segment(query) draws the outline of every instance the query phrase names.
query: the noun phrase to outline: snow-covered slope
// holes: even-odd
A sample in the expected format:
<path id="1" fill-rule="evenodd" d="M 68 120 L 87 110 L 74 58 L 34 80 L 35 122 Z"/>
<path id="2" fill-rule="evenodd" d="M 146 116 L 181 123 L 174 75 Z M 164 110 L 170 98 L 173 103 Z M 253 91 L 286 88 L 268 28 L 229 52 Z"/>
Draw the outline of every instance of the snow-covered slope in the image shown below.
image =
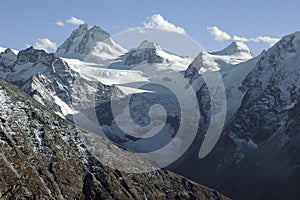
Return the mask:
<path id="1" fill-rule="evenodd" d="M 213 60 L 217 63 L 221 65 L 225 65 L 228 64 L 233 65 L 241 63 L 253 58 L 254 56 L 253 54 L 247 45 L 242 42 L 232 42 L 231 44 L 222 50 L 215 52 L 213 52 L 209 54 Z"/>
<path id="2" fill-rule="evenodd" d="M 0 48 L 0 53 L 4 52 L 7 48 L 1 47 Z"/>
<path id="3" fill-rule="evenodd" d="M 211 54 L 218 55 L 225 55 L 232 56 L 249 57 L 253 57 L 253 54 L 249 48 L 245 43 L 236 41 L 234 42 L 233 42 L 228 46 L 222 50 L 214 52 Z"/>
<path id="4" fill-rule="evenodd" d="M 168 69 L 172 71 L 181 71 L 185 70 L 187 66 L 191 63 L 192 59 L 193 58 L 180 56 L 175 54 L 169 53 L 162 49 L 159 44 L 158 44 L 145 40 L 136 48 L 132 49 L 128 52 L 123 55 L 120 59 L 116 61 L 111 63 L 107 68 L 122 69 L 130 69 L 135 68 L 133 69 L 139 68 L 144 71 L 149 70 L 155 73 L 155 66 L 157 70 Z M 146 66 L 144 65 L 150 66 L 147 68 L 142 68 L 139 66 Z"/>
<path id="5" fill-rule="evenodd" d="M 77 59 L 61 58 L 75 71 L 87 78 L 91 78 L 96 79 L 103 83 L 110 85 L 115 85 L 123 88 L 128 91 L 131 87 L 135 92 L 140 83 L 147 83 L 154 82 L 155 79 L 164 79 L 167 71 L 169 73 L 168 78 L 172 79 L 172 73 L 179 73 L 185 70 L 192 60 L 192 58 L 186 57 L 182 57 L 167 53 L 157 44 L 151 43 L 153 42 L 144 41 L 137 48 L 133 49 L 121 56 L 117 59 L 104 64 L 98 64 L 90 62 L 84 62 Z"/>
<path id="6" fill-rule="evenodd" d="M 73 31 L 69 38 L 67 38 L 65 42 L 57 49 L 56 55 L 62 57 L 71 58 L 75 58 L 84 61 L 103 62 L 115 59 L 117 58 L 126 52 L 126 50 L 118 44 L 111 38 L 109 34 L 96 25 L 91 28 L 89 28 L 87 24 L 81 24 L 79 28 Z"/>
<path id="7" fill-rule="evenodd" d="M 250 50 L 244 43 L 238 42 L 232 42 L 229 46 L 222 50 L 214 53 L 209 53 L 204 51 L 199 54 L 193 61 L 185 72 L 185 77 L 190 79 L 191 83 L 195 89 L 195 90 L 199 90 L 202 84 L 200 80 L 199 84 L 199 74 L 203 74 L 207 72 L 211 72 L 216 71 L 224 76 L 226 74 L 232 74 L 231 70 L 235 71 L 237 70 L 245 72 L 241 74 L 239 78 L 237 74 L 232 76 L 236 76 L 235 81 L 232 82 L 232 84 L 240 84 L 241 80 L 250 72 L 251 68 L 251 63 L 249 68 L 243 64 L 244 67 L 239 67 L 238 63 L 239 64 L 250 60 L 254 57 Z M 198 79 L 195 82 L 194 79 Z M 245 64 L 248 65 L 250 64 Z"/>
<path id="8" fill-rule="evenodd" d="M 148 112 L 150 107 L 154 104 L 162 104 L 167 111 L 168 116 L 176 121 L 180 114 L 180 107 L 176 97 L 169 91 L 154 84 L 169 84 L 174 83 L 173 88 L 177 85 L 178 91 L 188 83 L 181 81 L 184 80 L 182 73 L 192 61 L 192 58 L 179 56 L 165 52 L 159 45 L 148 41 L 144 41 L 136 48 L 131 50 L 123 56 L 107 65 L 100 65 L 92 63 L 84 62 L 74 59 L 69 59 L 63 58 L 69 65 L 72 69 L 88 79 L 90 78 L 95 79 L 103 83 L 117 87 L 123 92 L 129 95 L 134 94 L 132 102 L 128 105 L 121 108 L 125 110 L 130 108 L 132 120 L 142 126 L 149 122 Z M 132 140 L 125 132 L 121 131 L 116 122 L 118 121 L 125 126 L 130 129 L 128 122 L 128 117 L 123 115 L 125 111 L 117 116 L 115 120 L 103 125 L 104 130 L 110 138 L 133 150 L 144 152 L 161 146 L 171 140 L 174 134 L 174 130 L 175 123 L 171 126 L 171 119 L 168 120 L 166 125 L 158 136 L 150 139 L 146 139 Z M 190 100 L 186 100 L 185 105 L 189 105 Z M 177 92 L 183 95 L 184 93 Z M 143 85 L 147 86 L 141 87 Z"/>
<path id="9" fill-rule="evenodd" d="M 254 67 L 256 63 L 260 56 L 254 58 L 254 56 L 246 45 L 242 43 L 234 42 L 224 49 L 215 53 L 201 52 L 193 61 L 185 72 L 185 76 L 190 82 L 193 87 L 196 91 L 203 90 L 207 88 L 202 86 L 205 85 L 201 75 L 208 73 L 218 73 L 222 76 L 222 80 L 224 85 L 226 89 L 227 103 L 227 108 L 226 112 L 227 116 L 227 121 L 232 117 L 239 107 L 244 93 L 238 88 L 242 86 L 242 82 L 248 74 Z M 205 103 L 200 103 L 200 105 Z"/>
<path id="10" fill-rule="evenodd" d="M 68 66 L 69 65 L 54 54 L 49 54 L 42 50 L 37 50 L 30 47 L 30 48 L 20 51 L 17 56 L 6 50 L 6 52 L 0 54 L 0 60 L 11 58 L 11 59 L 8 65 L 2 63 L 0 73 L 1 77 L 2 77 L 13 83 L 44 105 L 45 105 L 62 116 L 67 116 L 75 114 L 79 112 L 78 109 L 84 108 L 87 109 L 90 101 L 94 101 L 94 99 L 89 99 L 85 94 L 94 92 L 95 96 L 102 95 L 102 100 L 109 99 L 112 88 L 101 83 L 94 79 L 86 79 L 82 77 Z M 76 85 L 76 81 L 82 83 Z M 76 101 L 76 99 L 82 99 L 82 101 Z M 80 102 L 81 105 L 77 105 Z"/>
<path id="11" fill-rule="evenodd" d="M 10 49 L 14 54 L 18 54 L 19 51 L 18 51 L 14 49 L 7 48 L 3 47 L 0 46 L 0 53 L 4 52 L 5 50 Z"/>

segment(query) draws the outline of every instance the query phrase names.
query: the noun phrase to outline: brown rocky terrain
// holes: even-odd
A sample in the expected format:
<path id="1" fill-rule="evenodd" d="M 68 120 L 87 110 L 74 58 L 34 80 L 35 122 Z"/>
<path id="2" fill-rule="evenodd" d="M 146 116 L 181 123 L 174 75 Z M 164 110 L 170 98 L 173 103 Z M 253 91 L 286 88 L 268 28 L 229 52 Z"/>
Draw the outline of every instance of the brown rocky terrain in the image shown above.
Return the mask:
<path id="1" fill-rule="evenodd" d="M 0 79 L 0 148 L 1 152 L 0 159 L 0 199 L 229 199 L 213 190 L 193 182 L 173 173 L 163 170 L 157 170 L 146 173 L 127 173 L 105 166 L 103 161 L 110 159 L 107 149 L 101 149 L 101 162 L 93 156 L 83 142 L 82 134 L 90 134 L 61 118 L 45 107 L 3 79 Z M 128 159 L 124 158 L 124 165 L 130 164 L 138 166 L 152 164 L 138 156 Z M 109 147 L 109 151 L 117 151 L 121 148 L 103 139 L 98 141 L 101 147 Z"/>

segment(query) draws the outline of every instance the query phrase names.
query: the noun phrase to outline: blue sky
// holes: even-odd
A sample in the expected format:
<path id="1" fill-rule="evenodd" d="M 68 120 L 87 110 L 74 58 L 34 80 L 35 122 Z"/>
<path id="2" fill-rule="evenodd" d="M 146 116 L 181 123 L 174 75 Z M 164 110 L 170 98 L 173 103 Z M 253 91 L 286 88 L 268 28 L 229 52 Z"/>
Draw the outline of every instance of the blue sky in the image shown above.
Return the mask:
<path id="1" fill-rule="evenodd" d="M 184 29 L 185 33 L 203 46 L 207 51 L 213 51 L 221 49 L 229 44 L 235 35 L 248 40 L 247 44 L 256 55 L 271 45 L 258 39 L 258 37 L 266 36 L 272 38 L 280 38 L 285 35 L 300 30 L 300 25 L 299 21 L 300 17 L 300 2 L 289 0 L 272 0 L 264 1 L 254 0 L 250 1 L 246 0 L 166 0 L 160 1 L 156 0 L 134 0 L 80 1 L 54 0 L 50 1 L 44 0 L 0 0 L 0 46 L 13 48 L 18 50 L 26 48 L 26 44 L 33 45 L 40 39 L 46 38 L 55 43 L 59 46 L 78 25 L 70 24 L 65 21 L 73 16 L 86 22 L 90 25 L 96 24 L 113 35 L 132 27 L 143 27 L 145 22 L 150 24 L 152 15 L 158 14 L 171 24 Z M 216 34 L 216 29 L 211 28 L 214 27 L 221 31 L 225 32 L 231 38 L 225 37 L 217 38 L 212 32 Z M 54 23 L 59 21 L 64 22 L 65 26 L 58 26 Z M 220 39 L 224 41 L 216 41 Z"/>

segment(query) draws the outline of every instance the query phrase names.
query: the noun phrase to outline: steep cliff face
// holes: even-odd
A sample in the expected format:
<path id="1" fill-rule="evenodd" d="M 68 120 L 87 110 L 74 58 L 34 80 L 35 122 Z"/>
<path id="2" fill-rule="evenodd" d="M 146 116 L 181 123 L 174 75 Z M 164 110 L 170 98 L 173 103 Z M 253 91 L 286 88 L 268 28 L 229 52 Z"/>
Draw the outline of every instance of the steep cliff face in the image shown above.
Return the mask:
<path id="1" fill-rule="evenodd" d="M 106 166 L 91 155 L 83 142 L 82 135 L 90 135 L 88 133 L 56 115 L 50 110 L 39 103 L 6 81 L 0 78 L 0 147 L 1 151 L 0 160 L 0 195 L 1 199 L 174 199 L 178 198 L 183 199 L 228 199 L 215 191 L 207 188 L 183 178 L 175 174 L 162 170 L 155 171 L 141 174 L 131 174 L 119 171 Z M 98 141 L 100 146 L 104 147 L 101 152 L 102 161 L 110 158 L 110 154 L 104 153 L 109 149 L 116 152 L 121 148 L 104 139 Z M 124 165 L 151 165 L 151 163 L 137 156 L 128 161 L 124 158 Z"/>
<path id="2" fill-rule="evenodd" d="M 299 128 L 297 124 L 299 120 L 295 114 L 299 110 L 300 88 L 300 34 L 298 32 L 284 37 L 270 49 L 253 59 L 235 66 L 229 70 L 225 71 L 221 68 L 219 71 L 223 76 L 226 89 L 228 111 L 226 124 L 222 136 L 214 150 L 205 159 L 198 159 L 195 151 L 178 170 L 183 174 L 195 180 L 202 180 L 208 185 L 215 187 L 234 198 L 241 199 L 297 199 L 299 195 L 298 191 L 294 186 L 299 186 L 299 179 L 290 177 L 299 177 L 299 159 L 294 156 L 299 148 Z M 199 89 L 198 93 L 200 104 L 203 109 L 203 118 L 209 120 L 210 112 L 210 102 L 207 87 L 198 85 Z M 188 73 L 193 82 L 198 73 L 189 69 L 192 73 Z M 202 173 L 188 173 L 196 169 Z M 193 162 L 197 163 L 192 166 L 188 163 Z"/>

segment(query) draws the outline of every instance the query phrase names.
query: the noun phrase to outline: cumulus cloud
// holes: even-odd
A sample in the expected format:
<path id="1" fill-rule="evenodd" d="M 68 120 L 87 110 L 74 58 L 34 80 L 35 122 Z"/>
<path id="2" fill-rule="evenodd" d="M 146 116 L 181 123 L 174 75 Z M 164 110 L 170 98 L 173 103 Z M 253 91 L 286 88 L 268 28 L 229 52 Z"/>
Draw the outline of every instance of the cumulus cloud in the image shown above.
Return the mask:
<path id="1" fill-rule="evenodd" d="M 231 38 L 231 36 L 227 33 L 221 30 L 217 27 L 215 26 L 211 26 L 213 27 L 209 27 L 207 28 L 210 33 L 214 38 L 215 40 L 220 41 L 230 40 Z"/>
<path id="2" fill-rule="evenodd" d="M 72 16 L 71 18 L 66 20 L 65 22 L 71 24 L 76 25 L 80 25 L 86 23 L 84 21 L 78 18 Z"/>
<path id="3" fill-rule="evenodd" d="M 144 27 L 131 27 L 127 28 L 128 31 L 137 30 L 142 34 L 145 33 L 149 33 L 147 32 L 152 31 L 148 29 L 154 28 L 152 29 L 158 29 L 162 31 L 169 32 L 174 32 L 179 34 L 186 35 L 186 32 L 184 28 L 174 25 L 176 24 L 171 23 L 165 19 L 164 19 L 162 15 L 158 14 L 155 14 L 150 17 L 147 17 L 147 18 L 146 22 L 143 22 Z"/>
<path id="4" fill-rule="evenodd" d="M 60 26 L 64 26 L 65 25 L 64 22 L 60 21 L 55 22 L 55 25 Z"/>
<path id="5" fill-rule="evenodd" d="M 257 37 L 253 39 L 251 39 L 251 41 L 259 43 L 266 43 L 272 46 L 273 45 L 279 41 L 279 40 L 278 38 L 274 38 L 267 36 L 261 36 Z"/>
<path id="6" fill-rule="evenodd" d="M 148 17 L 146 22 L 143 23 L 144 27 L 142 28 L 157 28 L 164 31 L 170 32 L 174 32 L 185 35 L 186 34 L 186 30 L 185 32 L 184 28 L 177 26 L 176 25 L 169 22 L 165 19 L 159 14 L 155 14 L 150 17 Z"/>
<path id="7" fill-rule="evenodd" d="M 66 24 L 80 25 L 85 23 L 85 21 L 81 19 L 77 18 L 73 16 L 71 18 L 64 20 L 57 21 L 56 20 L 55 25 L 60 26 L 64 26 Z"/>
<path id="8" fill-rule="evenodd" d="M 233 38 L 234 41 L 249 42 L 250 40 L 249 39 L 245 37 L 241 37 L 234 35 Z"/>
<path id="9" fill-rule="evenodd" d="M 41 38 L 43 39 L 38 39 L 38 40 L 33 47 L 37 49 L 42 49 L 46 51 L 47 53 L 50 50 L 56 50 L 57 46 L 58 45 L 54 42 L 53 42 L 47 38 Z"/>
<path id="10" fill-rule="evenodd" d="M 235 36 L 229 36 L 231 35 L 219 29 L 218 27 L 214 26 L 213 27 L 209 27 L 207 28 L 210 33 L 214 38 L 217 41 L 231 40 L 235 41 L 248 42 L 262 43 L 266 43 L 270 45 L 271 46 L 280 40 L 278 38 L 274 38 L 267 36 L 259 36 L 255 38 L 250 38 L 238 36 L 234 35 Z"/>

